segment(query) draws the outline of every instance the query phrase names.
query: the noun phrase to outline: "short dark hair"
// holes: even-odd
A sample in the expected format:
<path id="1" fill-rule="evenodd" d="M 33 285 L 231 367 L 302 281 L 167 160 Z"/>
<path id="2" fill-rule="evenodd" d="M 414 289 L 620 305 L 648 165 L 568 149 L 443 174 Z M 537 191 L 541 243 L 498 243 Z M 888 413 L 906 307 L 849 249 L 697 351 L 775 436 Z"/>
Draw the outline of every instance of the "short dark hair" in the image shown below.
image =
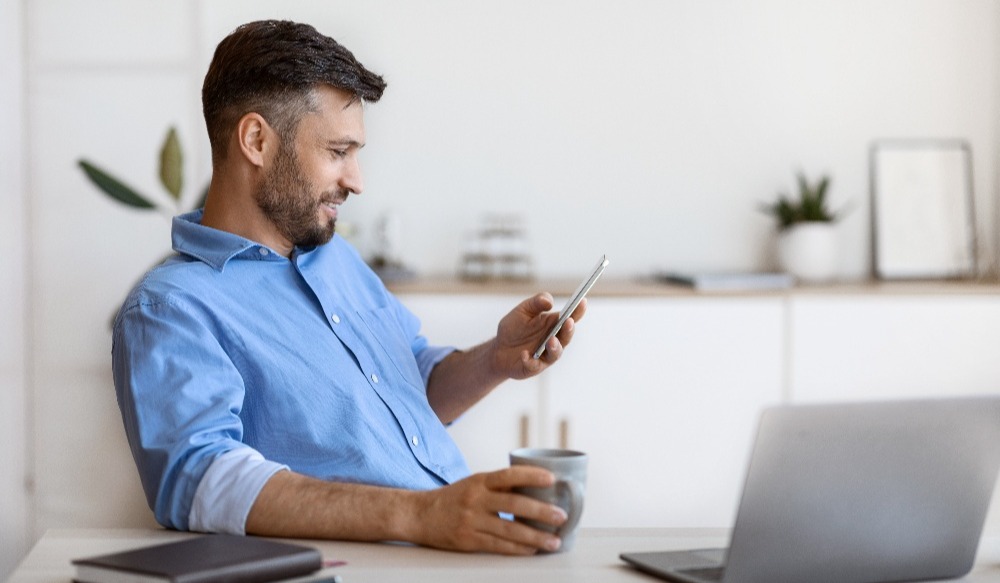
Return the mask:
<path id="1" fill-rule="evenodd" d="M 205 78 L 202 90 L 203 111 L 211 144 L 213 163 L 225 159 L 229 134 L 241 117 L 250 112 L 257 112 L 266 119 L 286 144 L 293 136 L 303 114 L 316 109 L 313 90 L 317 85 L 326 84 L 352 93 L 356 99 L 372 102 L 379 101 L 386 85 L 382 77 L 368 70 L 357 61 L 351 52 L 331 38 L 319 33 L 313 26 L 288 21 L 267 20 L 248 23 L 239 27 L 218 44 Z"/>

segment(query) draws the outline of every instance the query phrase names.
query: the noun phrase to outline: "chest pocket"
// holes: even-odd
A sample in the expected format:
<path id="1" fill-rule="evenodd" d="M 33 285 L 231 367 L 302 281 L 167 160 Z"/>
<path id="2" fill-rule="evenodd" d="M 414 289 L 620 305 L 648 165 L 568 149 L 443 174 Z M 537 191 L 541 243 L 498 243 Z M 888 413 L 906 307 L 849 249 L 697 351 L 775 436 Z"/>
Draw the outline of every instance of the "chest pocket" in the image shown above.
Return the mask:
<path id="1" fill-rule="evenodd" d="M 383 356 L 382 360 L 391 362 L 394 367 L 405 380 L 423 391 L 423 383 L 411 348 L 410 339 L 403 332 L 390 308 L 384 307 L 371 310 L 358 312 L 367 332 L 381 349 Z"/>

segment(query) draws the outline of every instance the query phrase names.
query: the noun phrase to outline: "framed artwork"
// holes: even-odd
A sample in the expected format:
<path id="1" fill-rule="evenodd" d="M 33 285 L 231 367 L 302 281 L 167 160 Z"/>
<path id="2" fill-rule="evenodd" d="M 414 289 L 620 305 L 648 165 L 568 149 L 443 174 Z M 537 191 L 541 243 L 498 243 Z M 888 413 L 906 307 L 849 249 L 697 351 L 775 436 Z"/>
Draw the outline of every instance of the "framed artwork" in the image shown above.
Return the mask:
<path id="1" fill-rule="evenodd" d="M 976 276 L 976 243 L 971 152 L 969 145 L 963 140 L 881 140 L 872 144 L 870 156 L 872 217 L 873 262 L 875 276 L 880 279 L 909 279 L 962 278 Z"/>

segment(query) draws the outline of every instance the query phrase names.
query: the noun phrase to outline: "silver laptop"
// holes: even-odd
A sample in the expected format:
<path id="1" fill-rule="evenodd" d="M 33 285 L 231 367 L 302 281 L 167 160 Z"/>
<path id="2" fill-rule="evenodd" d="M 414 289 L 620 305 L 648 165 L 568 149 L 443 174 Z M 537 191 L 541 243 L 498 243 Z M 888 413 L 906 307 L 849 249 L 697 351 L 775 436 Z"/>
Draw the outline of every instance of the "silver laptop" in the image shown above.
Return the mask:
<path id="1" fill-rule="evenodd" d="M 725 583 L 867 583 L 957 578 L 971 570 L 1000 465 L 1000 397 L 958 398 L 776 407 L 763 411 L 728 549 L 623 553 L 621 559 L 643 571 L 671 581 L 694 583 L 719 580 Z"/>

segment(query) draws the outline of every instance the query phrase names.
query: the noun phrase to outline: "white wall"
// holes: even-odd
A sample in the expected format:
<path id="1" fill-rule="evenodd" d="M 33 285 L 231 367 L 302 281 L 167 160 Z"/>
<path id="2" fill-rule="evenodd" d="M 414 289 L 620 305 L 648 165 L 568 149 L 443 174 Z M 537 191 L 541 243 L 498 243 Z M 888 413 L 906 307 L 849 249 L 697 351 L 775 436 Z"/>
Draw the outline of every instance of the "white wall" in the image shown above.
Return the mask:
<path id="1" fill-rule="evenodd" d="M 970 140 L 975 155 L 980 229 L 991 235 L 997 194 L 997 60 L 1000 53 L 1000 9 L 993 1 L 685 1 L 634 0 L 618 3 L 519 0 L 471 5 L 459 0 L 430 2 L 298 3 L 278 13 L 268 1 L 227 0 L 206 6 L 201 51 L 206 57 L 217 39 L 243 20 L 279 15 L 310 21 L 349 46 L 363 62 L 387 76 L 389 91 L 369 112 L 369 146 L 365 153 L 368 194 L 345 207 L 345 214 L 368 226 L 386 209 L 403 216 L 405 260 L 424 271 L 453 272 L 463 235 L 488 211 L 520 211 L 528 217 L 539 271 L 575 275 L 606 250 L 619 276 L 666 266 L 705 269 L 741 269 L 767 266 L 772 223 L 755 208 L 793 185 L 794 170 L 832 174 L 834 203 L 856 207 L 842 225 L 843 276 L 856 278 L 869 272 L 868 147 L 873 139 L 887 137 L 961 137 Z M 991 236 L 983 239 L 985 262 L 992 262 Z"/>
<path id="2" fill-rule="evenodd" d="M 22 40 L 22 7 L 20 2 L 0 2 L 0 91 L 0 156 L 0 275 L 0 399 L 0 458 L 3 468 L 0 472 L 0 581 L 6 578 L 28 546 L 29 500 L 26 490 L 26 433 L 29 426 L 27 405 L 25 352 L 26 294 L 26 191 L 23 149 L 24 74 Z"/>
<path id="3" fill-rule="evenodd" d="M 110 319 L 126 292 L 144 270 L 169 250 L 169 222 L 166 216 L 123 208 L 100 195 L 83 177 L 75 162 L 83 156 L 112 170 L 133 186 L 166 200 L 156 178 L 159 146 L 167 127 L 175 123 L 184 139 L 194 134 L 190 120 L 196 119 L 197 88 L 192 57 L 195 22 L 191 2 L 76 1 L 54 0 L 27 4 L 29 170 L 32 206 L 29 234 L 33 260 L 30 368 L 34 426 L 29 436 L 36 485 L 33 535 L 38 536 L 50 527 L 67 526 L 153 525 L 126 443 L 110 374 Z"/>
<path id="4" fill-rule="evenodd" d="M 386 96 L 367 112 L 366 194 L 345 206 L 344 215 L 362 228 L 358 245 L 368 248 L 372 223 L 388 209 L 403 217 L 403 260 L 424 273 L 453 273 L 464 236 L 487 211 L 522 212 L 528 221 L 537 268 L 541 275 L 577 275 L 602 251 L 612 256 L 614 276 L 625 277 L 660 267 L 727 269 L 766 267 L 772 225 L 755 207 L 792 185 L 794 170 L 833 175 L 833 202 L 855 206 L 840 228 L 845 278 L 868 273 L 867 149 L 871 140 L 883 137 L 961 137 L 972 144 L 984 264 L 995 263 L 1000 170 L 1000 4 L 990 0 L 626 0 L 616 3 L 562 0 L 301 1 L 281 4 L 259 0 L 34 0 L 0 3 L 1 65 L 18 70 L 20 38 L 25 41 L 27 150 L 17 137 L 20 117 L 4 114 L 0 184 L 0 243 L 18 252 L 1 258 L 3 410 L 5 419 L 31 395 L 29 423 L 4 423 L 3 458 L 18 461 L 27 442 L 36 489 L 30 537 L 54 526 L 144 524 L 150 521 L 124 441 L 110 380 L 108 320 L 137 275 L 169 250 L 169 224 L 164 216 L 121 208 L 97 192 L 74 165 L 81 156 L 100 163 L 145 192 L 166 200 L 156 180 L 157 150 L 168 125 L 177 124 L 187 152 L 187 198 L 192 199 L 208 179 L 208 150 L 200 114 L 199 85 L 215 44 L 237 24 L 254 18 L 279 17 L 308 21 L 342 42 L 390 82 Z M 3 474 L 4 520 L 9 512 L 7 492 L 21 493 L 19 477 Z M 20 102 L 19 86 L 4 79 L 2 110 Z M 5 164 L 27 152 L 27 177 Z"/>

